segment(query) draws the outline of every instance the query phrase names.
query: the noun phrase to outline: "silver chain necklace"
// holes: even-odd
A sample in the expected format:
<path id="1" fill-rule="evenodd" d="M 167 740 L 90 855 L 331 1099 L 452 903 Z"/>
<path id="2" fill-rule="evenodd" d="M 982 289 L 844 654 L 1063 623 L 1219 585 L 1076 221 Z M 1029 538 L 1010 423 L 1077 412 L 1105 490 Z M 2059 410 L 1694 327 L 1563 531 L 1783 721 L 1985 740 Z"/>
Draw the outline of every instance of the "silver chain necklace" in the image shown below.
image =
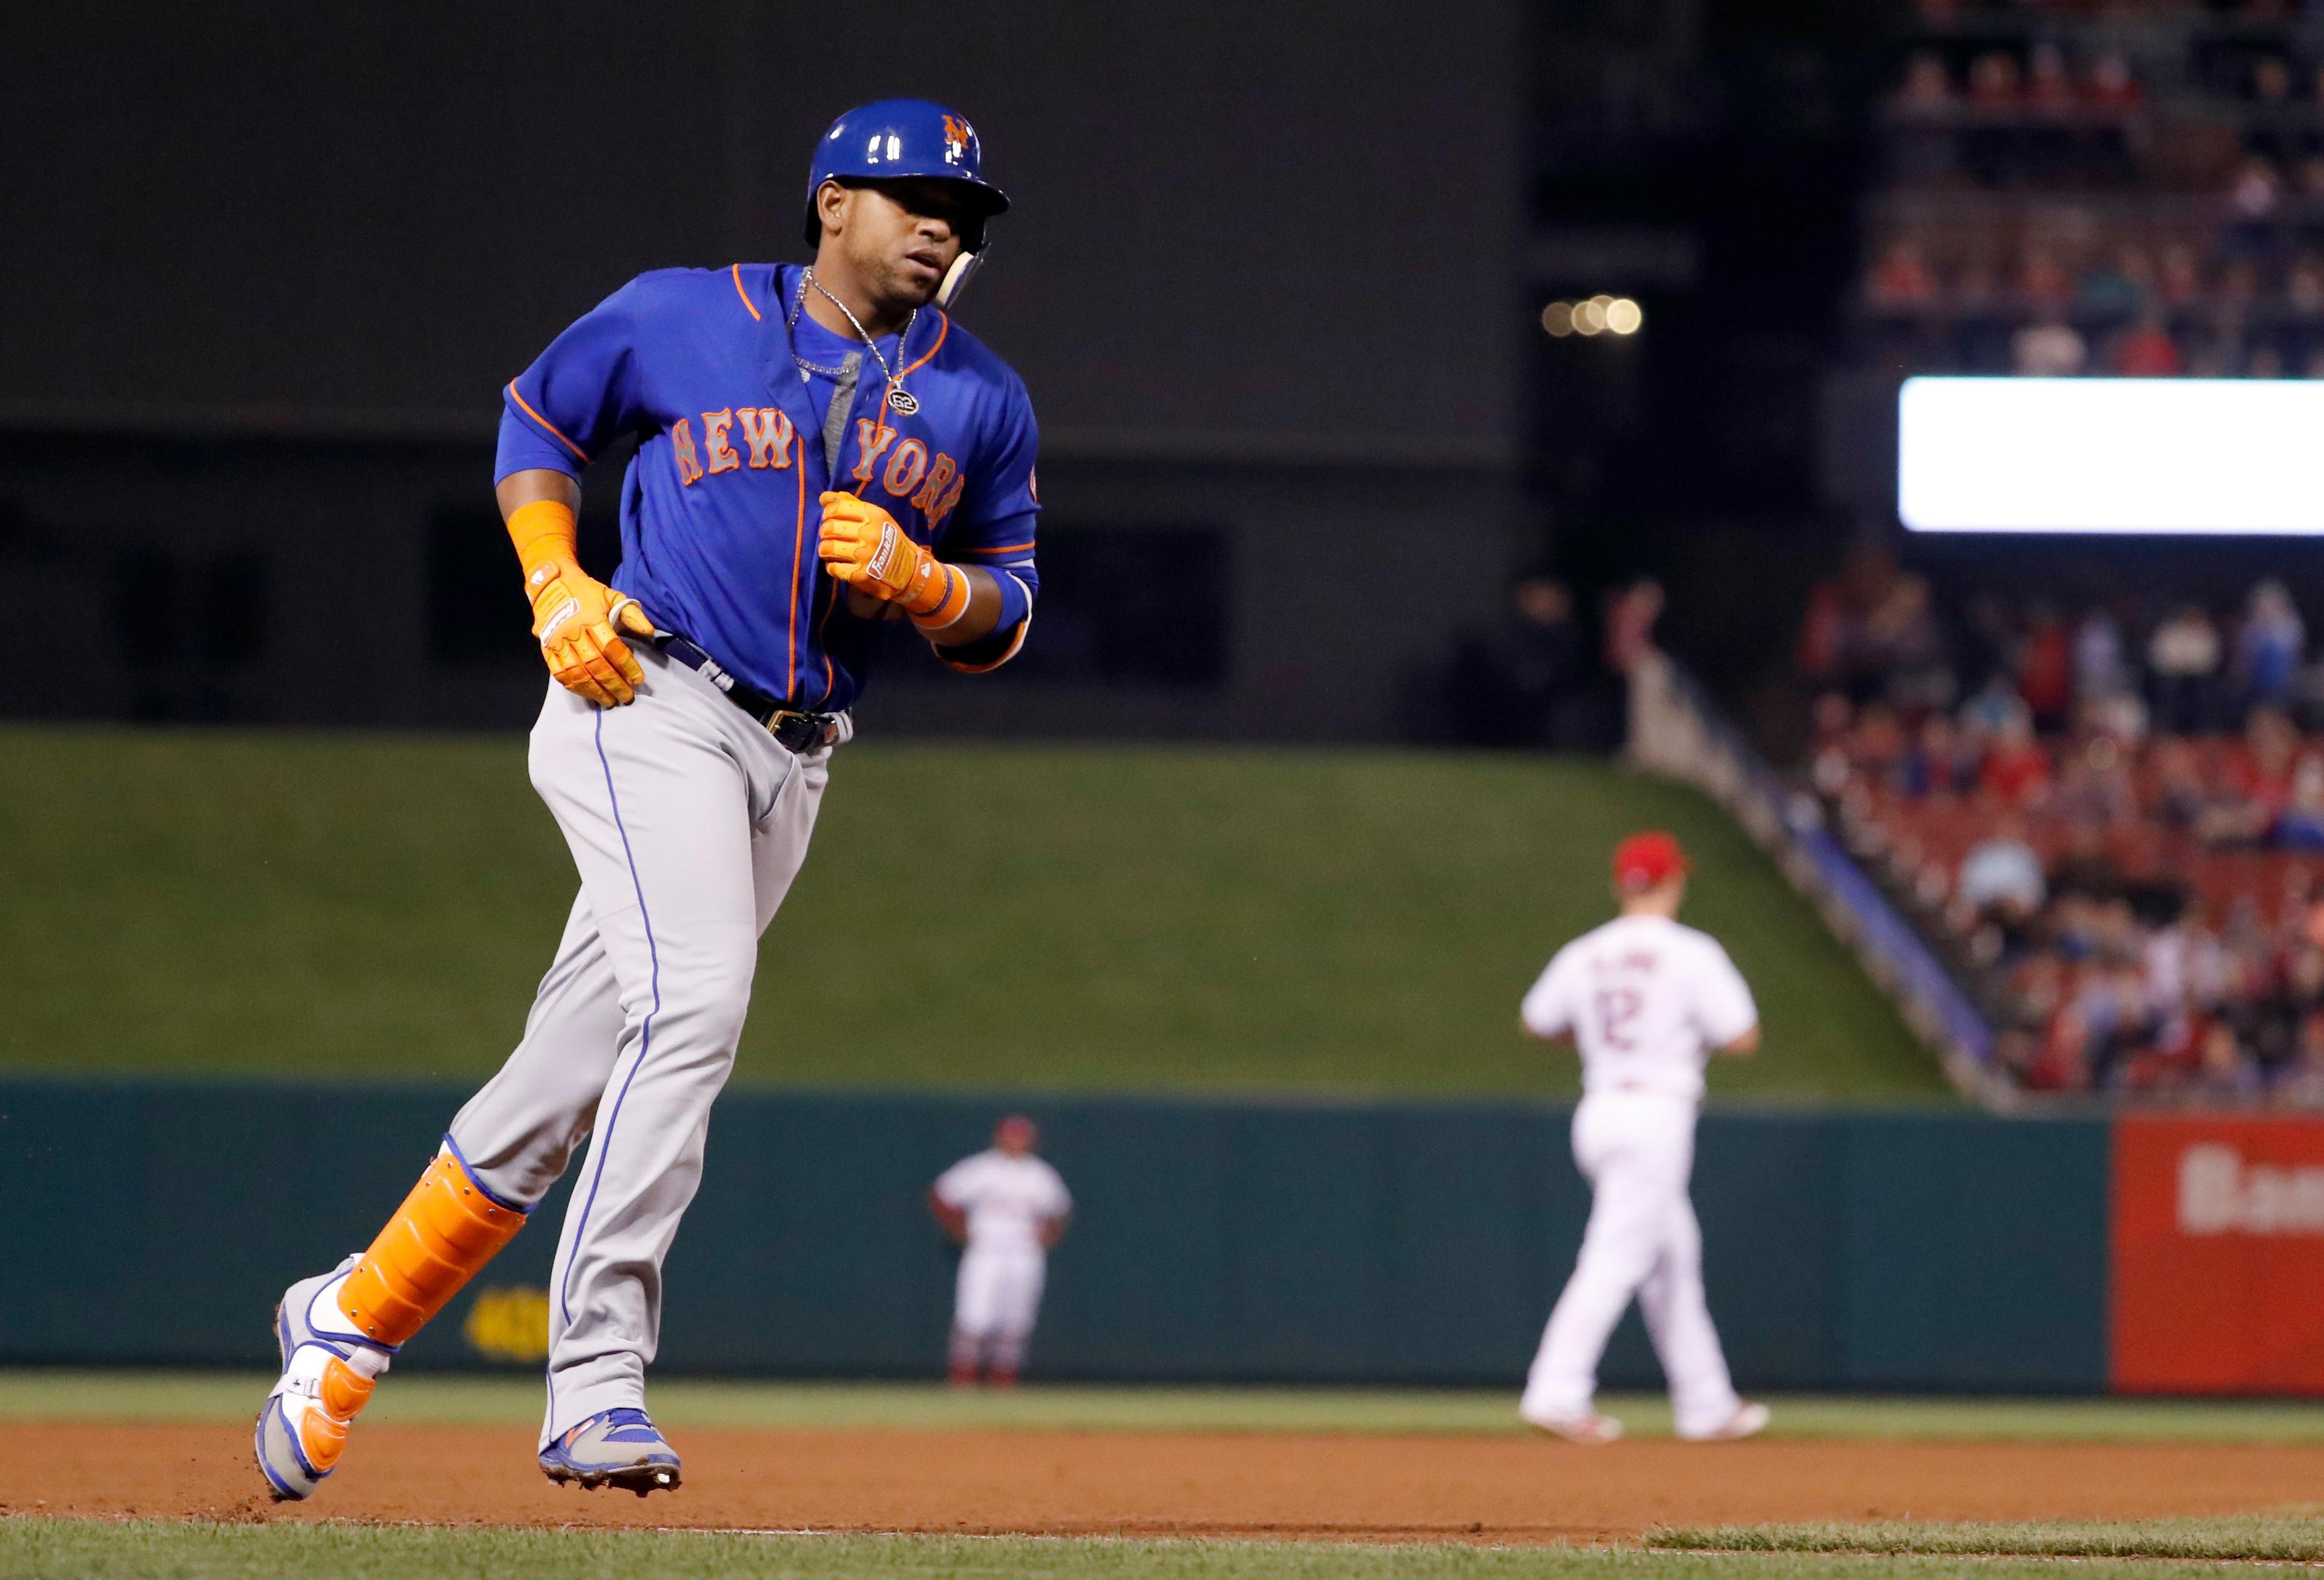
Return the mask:
<path id="1" fill-rule="evenodd" d="M 886 386 L 886 403 L 901 415 L 912 415 L 920 407 L 917 398 L 900 387 L 899 375 L 890 366 L 872 337 L 866 331 L 847 305 L 821 284 L 809 267 L 803 267 L 788 325 L 794 330 L 804 304 L 806 291 L 809 285 L 842 312 L 881 369 Z M 798 356 L 794 344 L 793 359 L 802 369 L 833 378 L 842 377 L 842 371 L 817 367 Z M 913 309 L 899 336 L 899 360 L 918 316 L 918 309 Z"/>

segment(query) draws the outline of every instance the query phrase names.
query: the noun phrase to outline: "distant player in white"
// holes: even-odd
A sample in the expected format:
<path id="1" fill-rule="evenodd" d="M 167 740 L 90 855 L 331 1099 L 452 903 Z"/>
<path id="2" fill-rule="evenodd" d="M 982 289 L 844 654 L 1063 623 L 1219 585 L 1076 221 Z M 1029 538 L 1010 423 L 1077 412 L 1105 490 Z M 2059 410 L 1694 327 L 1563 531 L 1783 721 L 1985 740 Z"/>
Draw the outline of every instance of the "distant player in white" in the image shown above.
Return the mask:
<path id="1" fill-rule="evenodd" d="M 1523 1000 L 1522 1026 L 1544 1040 L 1572 1036 L 1582 1058 L 1584 1093 L 1572 1124 L 1573 1156 L 1593 1189 L 1593 1204 L 1575 1269 L 1551 1316 L 1519 1406 L 1526 1423 L 1574 1442 L 1609 1443 L 1622 1435 L 1620 1424 L 1593 1409 L 1597 1367 L 1614 1326 L 1635 1296 L 1672 1391 L 1677 1435 L 1698 1441 L 1751 1437 L 1768 1424 L 1767 1407 L 1738 1399 L 1708 1310 L 1701 1270 L 1701 1233 L 1688 1195 L 1696 1119 L 1709 1054 L 1750 1055 L 1759 1045 L 1758 1016 L 1748 989 L 1719 942 L 1674 920 L 1685 894 L 1688 864 L 1672 836 L 1650 831 L 1627 838 L 1615 852 L 1612 874 L 1622 915 L 1562 948 Z"/>
<path id="2" fill-rule="evenodd" d="M 1029 1118 L 1010 1114 L 996 1126 L 993 1149 L 968 1157 L 938 1177 L 930 1193 L 930 1209 L 953 1239 L 965 1247 L 960 1262 L 950 1347 L 950 1377 L 955 1385 L 973 1384 L 982 1363 L 993 1385 L 1014 1384 L 1034 1327 L 1045 1282 L 1047 1252 L 1062 1239 L 1072 1210 L 1071 1197 L 1057 1170 L 1034 1154 L 1038 1134 Z"/>

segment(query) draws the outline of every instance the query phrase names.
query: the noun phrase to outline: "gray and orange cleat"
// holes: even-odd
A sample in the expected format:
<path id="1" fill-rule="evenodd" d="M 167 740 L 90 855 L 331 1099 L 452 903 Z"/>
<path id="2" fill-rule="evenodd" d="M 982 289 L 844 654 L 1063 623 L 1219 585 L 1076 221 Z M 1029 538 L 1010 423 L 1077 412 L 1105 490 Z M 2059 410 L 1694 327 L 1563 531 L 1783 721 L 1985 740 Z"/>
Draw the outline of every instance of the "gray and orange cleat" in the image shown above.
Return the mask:
<path id="1" fill-rule="evenodd" d="M 386 1370 L 391 1352 L 337 1326 L 345 1323 L 334 1300 L 326 1304 L 320 1298 L 356 1264 L 361 1255 L 355 1252 L 330 1271 L 292 1284 L 276 1309 L 276 1331 L 283 1370 L 254 1424 L 254 1446 L 259 1466 L 276 1501 L 306 1499 L 333 1472 L 341 1455 L 354 1418 L 368 1400 L 379 1374 Z"/>
<path id="2" fill-rule="evenodd" d="M 1592 1412 L 1569 1418 L 1520 1413 L 1526 1424 L 1536 1430 L 1572 1443 L 1600 1446 L 1618 1440 L 1624 1436 L 1624 1428 L 1618 1420 Z"/>
<path id="3" fill-rule="evenodd" d="M 1688 1441 L 1703 1442 L 1735 1441 L 1753 1437 L 1766 1429 L 1772 1418 L 1772 1412 L 1766 1405 L 1755 1401 L 1740 1402 L 1726 1421 L 1708 1431 L 1678 1433 L 1679 1437 Z"/>
<path id="4" fill-rule="evenodd" d="M 541 1451 L 538 1459 L 544 1473 L 555 1483 L 576 1483 L 586 1491 L 609 1485 L 631 1491 L 642 1497 L 656 1490 L 674 1489 L 680 1484 L 680 1459 L 642 1409 L 617 1408 L 591 1416 L 562 1434 Z"/>

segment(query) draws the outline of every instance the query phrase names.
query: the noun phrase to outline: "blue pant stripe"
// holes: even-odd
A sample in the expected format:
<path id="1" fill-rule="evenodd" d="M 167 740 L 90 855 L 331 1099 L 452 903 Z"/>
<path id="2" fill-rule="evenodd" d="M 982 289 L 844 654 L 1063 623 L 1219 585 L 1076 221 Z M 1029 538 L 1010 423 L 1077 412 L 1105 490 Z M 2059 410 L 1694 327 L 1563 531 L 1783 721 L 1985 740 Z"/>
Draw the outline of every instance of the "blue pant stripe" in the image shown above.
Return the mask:
<path id="1" fill-rule="evenodd" d="M 658 948 L 602 738 L 604 713 L 601 708 L 595 718 L 595 737 L 613 816 L 620 836 L 649 945 L 651 1004 L 641 1024 L 640 1050 L 622 1085 L 603 1132 L 592 1141 L 592 1181 L 573 1237 L 576 1264 L 586 1234 L 621 1109 L 632 1082 L 650 1053 L 651 1025 L 659 1007 Z M 560 1280 L 558 1293 L 560 1315 L 567 1326 L 571 1320 L 567 1300 L 574 1267 L 569 1264 L 564 1280 Z"/>

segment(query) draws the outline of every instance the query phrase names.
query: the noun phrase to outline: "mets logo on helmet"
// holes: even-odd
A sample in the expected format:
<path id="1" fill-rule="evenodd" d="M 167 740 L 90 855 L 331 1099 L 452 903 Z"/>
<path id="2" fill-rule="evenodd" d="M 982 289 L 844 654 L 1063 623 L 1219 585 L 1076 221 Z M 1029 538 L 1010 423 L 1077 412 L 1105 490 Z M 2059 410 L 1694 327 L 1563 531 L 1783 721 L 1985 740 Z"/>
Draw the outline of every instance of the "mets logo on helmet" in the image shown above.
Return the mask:
<path id="1" fill-rule="evenodd" d="M 968 145 L 974 136 L 973 130 L 965 121 L 952 114 L 945 114 L 943 118 L 943 128 L 948 162 L 956 162 L 966 153 Z"/>

